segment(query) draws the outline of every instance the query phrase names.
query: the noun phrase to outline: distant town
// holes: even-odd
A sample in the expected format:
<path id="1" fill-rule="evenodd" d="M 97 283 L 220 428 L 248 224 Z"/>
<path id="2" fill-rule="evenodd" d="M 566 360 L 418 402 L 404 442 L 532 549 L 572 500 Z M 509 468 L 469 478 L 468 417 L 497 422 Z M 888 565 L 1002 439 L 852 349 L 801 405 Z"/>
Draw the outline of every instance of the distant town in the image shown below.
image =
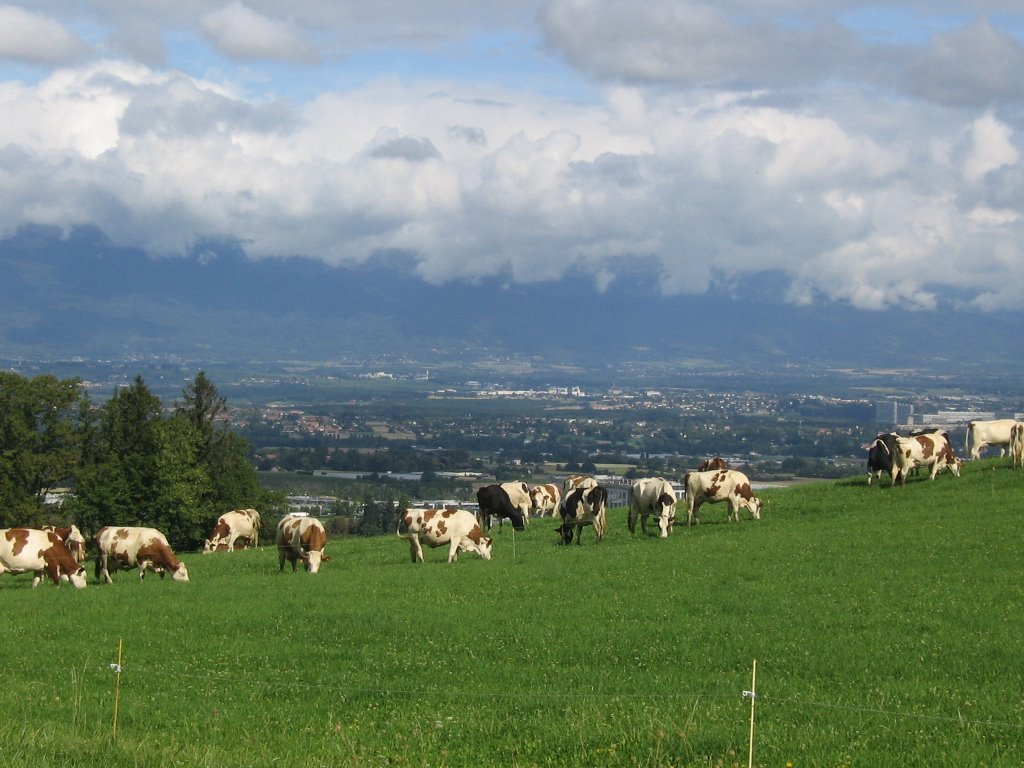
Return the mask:
<path id="1" fill-rule="evenodd" d="M 229 403 L 224 422 L 250 442 L 252 460 L 267 485 L 291 497 L 292 508 L 323 507 L 325 499 L 369 493 L 432 499 L 470 498 L 475 484 L 512 479 L 537 481 L 579 470 L 604 473 L 611 488 L 633 476 L 657 473 L 676 481 L 706 457 L 721 455 L 762 483 L 856 475 L 864 470 L 866 445 L 880 432 L 933 426 L 950 431 L 953 447 L 962 450 L 965 426 L 972 420 L 1024 417 L 1024 393 L 1015 381 L 920 376 L 911 371 L 808 371 L 671 373 L 636 370 L 614 382 L 541 373 L 508 374 L 509 360 L 489 370 L 430 369 L 404 358 L 387 366 L 292 363 L 246 369 L 167 360 L 95 361 L 3 361 L 3 367 L 27 375 L 45 373 L 82 379 L 93 401 L 99 403 L 140 374 L 170 409 L 195 371 L 205 369 Z"/>

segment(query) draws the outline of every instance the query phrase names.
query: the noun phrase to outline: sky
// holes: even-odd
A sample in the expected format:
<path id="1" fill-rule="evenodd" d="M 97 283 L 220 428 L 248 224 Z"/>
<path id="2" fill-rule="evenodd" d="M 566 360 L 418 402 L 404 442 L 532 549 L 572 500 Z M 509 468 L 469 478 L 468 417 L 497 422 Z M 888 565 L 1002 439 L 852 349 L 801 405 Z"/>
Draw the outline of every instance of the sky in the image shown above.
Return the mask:
<path id="1" fill-rule="evenodd" d="M 490 0 L 378 0 L 374 3 L 319 0 L 0 0 L 0 239 L 28 224 L 99 227 L 113 243 L 157 256 L 183 255 L 214 241 L 237 241 L 253 259 L 304 256 L 341 266 L 401 252 L 430 284 L 493 278 L 521 284 L 587 276 L 603 292 L 640 263 L 652 276 L 651 292 L 668 296 L 728 291 L 769 269 L 787 276 L 786 302 L 807 305 L 982 311 L 1024 309 L 1024 7 L 1019 0 L 924 0 L 889 4 L 839 0 Z"/>

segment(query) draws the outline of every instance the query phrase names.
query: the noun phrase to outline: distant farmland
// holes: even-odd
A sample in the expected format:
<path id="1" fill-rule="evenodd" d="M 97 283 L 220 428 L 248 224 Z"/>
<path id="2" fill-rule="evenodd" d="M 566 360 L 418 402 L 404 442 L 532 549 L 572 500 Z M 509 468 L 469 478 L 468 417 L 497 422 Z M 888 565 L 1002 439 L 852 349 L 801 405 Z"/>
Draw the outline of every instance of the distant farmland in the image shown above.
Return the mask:
<path id="1" fill-rule="evenodd" d="M 449 566 L 443 550 L 427 551 L 424 565 L 411 565 L 407 545 L 393 537 L 335 539 L 320 575 L 279 573 L 274 548 L 207 556 L 183 554 L 193 581 L 185 584 L 120 572 L 111 586 L 29 588 L 30 577 L 1 577 L 0 590 L 7 620 L 1 695 L 0 758 L 5 766 L 451 766 L 747 766 L 752 660 L 757 659 L 754 765 L 762 766 L 1020 766 L 1024 761 L 1024 698 L 1020 683 L 1024 590 L 1021 524 L 1024 473 L 995 458 L 967 464 L 962 479 L 912 480 L 905 488 L 867 488 L 862 477 L 765 491 L 764 519 L 725 525 L 723 505 L 704 508 L 699 528 L 677 527 L 669 540 L 629 536 L 622 508 L 611 512 L 608 538 L 598 546 L 586 530 L 582 546 L 557 547 L 553 520 L 533 520 L 524 533 L 498 532 L 491 563 L 466 554 Z M 124 647 L 117 737 L 111 739 L 118 640 Z"/>

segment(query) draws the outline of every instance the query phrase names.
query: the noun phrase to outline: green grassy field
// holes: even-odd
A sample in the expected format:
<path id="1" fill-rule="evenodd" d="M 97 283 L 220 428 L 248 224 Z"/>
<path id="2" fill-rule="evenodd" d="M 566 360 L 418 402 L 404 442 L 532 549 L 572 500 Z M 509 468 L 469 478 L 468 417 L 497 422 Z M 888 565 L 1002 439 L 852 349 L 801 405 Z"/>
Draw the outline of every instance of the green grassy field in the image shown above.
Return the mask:
<path id="1" fill-rule="evenodd" d="M 629 536 L 623 509 L 611 511 L 608 539 L 596 546 L 588 530 L 581 546 L 558 547 L 551 520 L 533 520 L 525 533 L 497 532 L 492 562 L 465 553 L 455 565 L 445 564 L 446 550 L 428 550 L 423 566 L 410 564 L 407 544 L 392 537 L 334 540 L 320 575 L 279 573 L 274 549 L 205 556 L 184 554 L 193 580 L 186 585 L 120 572 L 110 587 L 90 581 L 88 590 L 29 586 L 29 576 L 0 578 L 6 620 L 0 698 L 0 762 L 5 766 L 212 766 L 747 766 L 752 662 L 757 659 L 755 766 L 1024 766 L 1024 554 L 1021 527 L 1023 474 L 994 459 L 972 463 L 959 481 L 948 474 L 895 489 L 867 487 L 862 478 L 767 491 L 763 520 L 724 524 L 725 505 L 706 507 L 700 528 L 677 527 L 669 540 Z M 118 640 L 124 641 L 118 732 L 112 735 Z"/>

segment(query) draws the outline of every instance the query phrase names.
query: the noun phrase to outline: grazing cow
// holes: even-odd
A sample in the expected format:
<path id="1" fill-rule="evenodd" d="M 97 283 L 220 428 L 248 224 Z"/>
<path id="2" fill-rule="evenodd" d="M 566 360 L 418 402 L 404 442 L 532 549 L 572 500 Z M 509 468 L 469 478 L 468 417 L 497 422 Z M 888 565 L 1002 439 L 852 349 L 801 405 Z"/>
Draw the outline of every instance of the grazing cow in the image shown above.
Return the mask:
<path id="1" fill-rule="evenodd" d="M 949 441 L 943 433 L 920 434 L 912 437 L 897 437 L 895 458 L 899 473 L 898 484 L 904 485 L 908 472 L 917 467 L 931 467 L 930 479 L 934 480 L 937 474 L 943 469 L 949 469 L 956 477 L 960 477 L 960 467 L 962 460 L 956 456 Z"/>
<path id="2" fill-rule="evenodd" d="M 484 533 L 474 514 L 465 510 L 435 509 L 406 509 L 401 512 L 397 536 L 409 540 L 412 563 L 423 562 L 422 541 L 434 548 L 448 544 L 449 548 L 448 563 L 456 562 L 459 551 L 473 551 L 486 561 L 491 559 L 493 540 L 484 536 Z"/>
<path id="3" fill-rule="evenodd" d="M 696 521 L 699 526 L 698 510 L 703 503 L 715 503 L 728 500 L 730 510 L 726 520 L 739 521 L 739 508 L 746 508 L 754 519 L 760 519 L 762 501 L 753 494 L 749 480 L 744 473 L 734 470 L 714 470 L 703 472 L 689 472 L 685 479 L 688 510 L 688 526 Z"/>
<path id="4" fill-rule="evenodd" d="M 545 484 L 535 486 L 530 489 L 531 507 L 532 512 L 540 517 L 553 516 L 558 515 L 558 509 L 561 498 L 561 493 L 558 487 L 553 484 Z"/>
<path id="5" fill-rule="evenodd" d="M 1014 419 L 1000 419 L 987 421 L 970 421 L 965 437 L 965 452 L 972 460 L 980 458 L 981 453 L 988 445 L 1000 446 L 1000 456 L 1005 455 L 1005 450 L 1009 448 L 1012 426 L 1017 423 Z"/>
<path id="6" fill-rule="evenodd" d="M 592 487 L 580 486 L 562 498 L 559 511 L 563 524 L 557 529 L 560 534 L 562 544 L 571 544 L 575 532 L 577 544 L 581 544 L 582 526 L 593 525 L 595 534 L 595 541 L 600 542 L 604 537 L 606 530 L 607 491 L 603 486 L 596 485 Z"/>
<path id="7" fill-rule="evenodd" d="M 698 468 L 698 471 L 724 470 L 729 469 L 729 462 L 720 456 L 716 456 L 702 461 Z"/>
<path id="8" fill-rule="evenodd" d="M 86 558 L 86 540 L 77 526 L 73 525 L 66 527 L 60 527 L 49 525 L 45 525 L 40 528 L 41 530 L 54 532 L 63 542 L 77 563 L 83 563 Z"/>
<path id="9" fill-rule="evenodd" d="M 102 578 L 106 583 L 111 584 L 110 570 L 127 569 L 138 566 L 140 582 L 144 577 L 147 569 L 157 572 L 162 580 L 168 570 L 175 581 L 188 582 L 189 576 L 186 566 L 178 560 L 164 535 L 156 529 L 143 527 L 111 526 L 101 528 L 95 538 L 98 548 L 95 570 L 97 580 Z"/>
<path id="10" fill-rule="evenodd" d="M 878 435 L 868 448 L 867 469 L 867 482 L 870 487 L 873 477 L 880 481 L 880 477 L 884 473 L 890 476 L 890 485 L 895 485 L 899 477 L 899 472 L 895 458 L 897 433 L 886 433 Z"/>
<path id="11" fill-rule="evenodd" d="M 321 563 L 329 561 L 329 557 L 324 554 L 327 538 L 325 528 L 318 519 L 306 516 L 288 515 L 278 523 L 276 542 L 279 556 L 279 568 L 281 572 L 287 559 L 291 564 L 294 573 L 297 569 L 297 561 L 301 560 L 306 571 L 312 574 L 318 573 Z"/>
<path id="12" fill-rule="evenodd" d="M 671 483 L 663 478 L 643 478 L 633 482 L 629 491 L 629 500 L 628 527 L 631 533 L 635 533 L 636 519 L 640 518 L 643 535 L 647 534 L 647 519 L 652 513 L 657 515 L 661 538 L 667 538 L 672 529 L 675 519 L 675 510 L 676 500 L 675 491 Z"/>
<path id="13" fill-rule="evenodd" d="M 204 541 L 203 553 L 208 554 L 215 551 L 233 551 L 236 541 L 242 540 L 245 546 L 252 545 L 257 546 L 262 523 L 262 519 L 259 512 L 254 509 L 241 509 L 222 514 L 218 519 L 209 538 Z"/>
<path id="14" fill-rule="evenodd" d="M 76 588 L 83 588 L 87 585 L 85 568 L 74 559 L 64 542 L 55 532 L 24 528 L 0 529 L 0 574 L 5 573 L 17 574 L 32 572 L 34 576 L 31 586 L 36 587 L 42 579 L 45 572 L 58 587 L 62 580 L 70 581 Z"/>
<path id="15" fill-rule="evenodd" d="M 1011 432 L 1010 452 L 1011 454 L 1013 467 L 1024 467 L 1024 423 L 1019 422 L 1012 427 Z"/>
<path id="16" fill-rule="evenodd" d="M 521 531 L 525 530 L 525 516 L 529 514 L 530 502 L 529 490 L 525 483 L 505 483 L 500 485 L 494 484 L 481 487 L 477 492 L 477 498 L 479 506 L 479 522 L 489 530 L 492 518 L 502 520 L 507 517 L 511 520 L 514 530 Z"/>

